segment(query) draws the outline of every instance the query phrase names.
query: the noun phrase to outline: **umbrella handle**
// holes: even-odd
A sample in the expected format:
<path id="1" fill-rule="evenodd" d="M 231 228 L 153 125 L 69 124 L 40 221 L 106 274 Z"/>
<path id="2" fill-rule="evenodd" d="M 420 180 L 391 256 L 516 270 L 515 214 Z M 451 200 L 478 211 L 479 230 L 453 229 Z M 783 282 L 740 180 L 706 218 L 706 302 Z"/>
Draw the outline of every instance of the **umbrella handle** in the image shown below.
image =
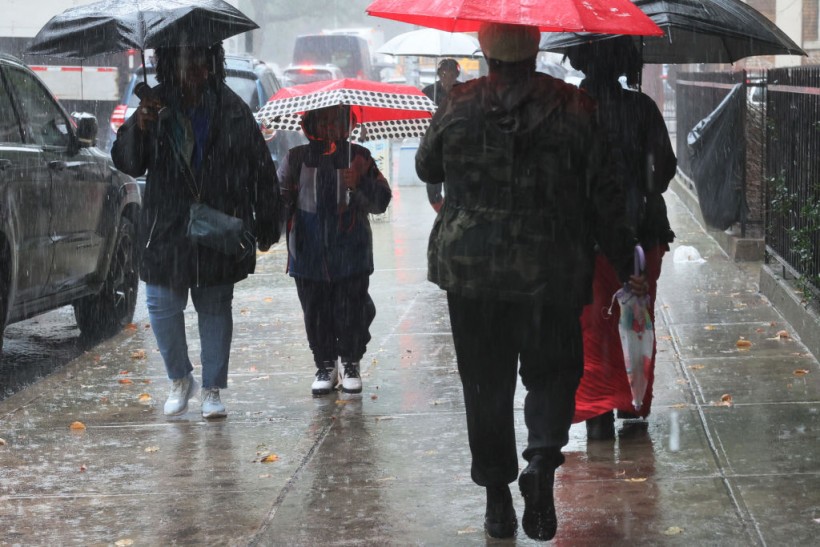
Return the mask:
<path id="1" fill-rule="evenodd" d="M 645 269 L 646 264 L 645 253 L 641 245 L 637 244 L 634 249 L 634 271 L 635 275 L 640 275 Z"/>

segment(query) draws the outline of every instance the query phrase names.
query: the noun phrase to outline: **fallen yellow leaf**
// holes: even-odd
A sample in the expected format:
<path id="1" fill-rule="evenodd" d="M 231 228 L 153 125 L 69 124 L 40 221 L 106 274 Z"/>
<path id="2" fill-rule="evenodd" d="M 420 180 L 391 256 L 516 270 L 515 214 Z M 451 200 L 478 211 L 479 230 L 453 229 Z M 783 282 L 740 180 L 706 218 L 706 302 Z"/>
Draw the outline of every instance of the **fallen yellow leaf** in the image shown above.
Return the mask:
<path id="1" fill-rule="evenodd" d="M 704 330 L 710 330 L 708 331 L 714 330 L 717 328 L 713 325 L 706 325 L 705 327 L 704 325 Z"/>
<path id="2" fill-rule="evenodd" d="M 262 474 L 258 475 L 258 478 L 269 478 L 272 476 L 269 474 Z"/>
<path id="3" fill-rule="evenodd" d="M 5 439 L 1 438 L 0 439 L 0 446 L 5 446 L 7 443 Z"/>
<path id="4" fill-rule="evenodd" d="M 136 331 L 137 329 L 137 325 L 134 323 L 128 323 L 124 328 L 124 330 L 129 331 Z"/>
<path id="5" fill-rule="evenodd" d="M 131 358 L 137 360 L 141 360 L 146 358 L 146 353 L 144 349 L 134 351 L 131 355 Z"/>
<path id="6" fill-rule="evenodd" d="M 70 430 L 78 431 L 85 430 L 86 428 L 85 424 L 79 421 L 74 421 L 69 426 Z"/>
<path id="7" fill-rule="evenodd" d="M 117 547 L 127 547 L 135 544 L 133 540 L 128 538 L 124 538 L 124 539 L 117 540 L 114 545 Z"/>
<path id="8" fill-rule="evenodd" d="M 741 348 L 748 348 L 752 346 L 752 342 L 748 340 L 741 338 L 736 343 L 736 347 Z"/>
<path id="9" fill-rule="evenodd" d="M 677 535 L 682 534 L 684 530 L 682 528 L 675 526 L 673 526 L 662 532 L 666 535 Z"/>
<path id="10" fill-rule="evenodd" d="M 705 366 L 701 364 L 695 364 L 690 366 L 690 369 L 695 370 L 699 370 L 705 368 Z"/>
<path id="11" fill-rule="evenodd" d="M 150 447 L 146 447 L 144 451 L 147 453 L 154 453 L 159 451 L 159 447 L 157 446 L 148 446 Z"/>
<path id="12" fill-rule="evenodd" d="M 777 332 L 777 337 L 781 338 L 782 339 L 788 339 L 790 338 L 790 334 L 786 331 L 785 330 L 781 330 Z"/>
<path id="13" fill-rule="evenodd" d="M 807 374 L 809 374 L 810 371 L 807 369 L 797 369 L 794 371 L 794 375 L 797 376 L 803 376 Z"/>
<path id="14" fill-rule="evenodd" d="M 271 297 L 267 297 L 263 299 L 264 301 L 264 302 L 268 303 L 273 302 L 273 299 Z"/>
<path id="15" fill-rule="evenodd" d="M 628 478 L 623 480 L 625 480 L 625 482 L 638 483 L 644 482 L 648 479 L 646 478 Z"/>
<path id="16" fill-rule="evenodd" d="M 151 395 L 147 393 L 141 393 L 138 397 L 139 402 L 150 402 L 151 400 Z"/>
<path id="17" fill-rule="evenodd" d="M 275 454 L 269 454 L 261 459 L 260 462 L 263 463 L 270 463 L 275 462 L 279 460 L 279 457 Z"/>
<path id="18" fill-rule="evenodd" d="M 733 399 L 731 395 L 729 394 L 725 394 L 721 396 L 721 398 L 720 402 L 716 403 L 717 406 L 722 406 L 731 407 L 733 404 Z"/>
<path id="19" fill-rule="evenodd" d="M 126 370 L 122 370 L 118 372 L 120 373 L 118 374 L 122 375 L 126 375 L 130 374 L 130 371 Z"/>
<path id="20" fill-rule="evenodd" d="M 131 384 L 133 383 L 132 380 L 131 380 L 127 378 L 124 378 L 117 381 L 121 384 Z"/>

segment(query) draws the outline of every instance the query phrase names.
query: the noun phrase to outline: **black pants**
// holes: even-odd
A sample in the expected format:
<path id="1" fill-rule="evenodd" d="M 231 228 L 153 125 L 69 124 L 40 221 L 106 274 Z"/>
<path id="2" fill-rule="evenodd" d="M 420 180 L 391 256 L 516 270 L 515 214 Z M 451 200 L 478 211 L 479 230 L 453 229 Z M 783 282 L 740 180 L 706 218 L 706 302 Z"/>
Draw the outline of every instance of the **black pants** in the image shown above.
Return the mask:
<path id="1" fill-rule="evenodd" d="M 482 486 L 500 486 L 516 480 L 518 473 L 513 407 L 518 372 L 527 391 L 524 412 L 529 438 L 523 456 L 528 461 L 536 454 L 542 454 L 550 465 L 557 467 L 564 461 L 560 450 L 568 441 L 568 433 L 574 413 L 575 395 L 583 370 L 583 344 L 579 319 L 580 309 L 553 309 L 548 306 L 523 304 L 468 298 L 448 292 L 448 300 L 451 324 L 465 401 L 469 441 L 472 457 L 471 475 L 475 483 Z"/>
<path id="2" fill-rule="evenodd" d="M 369 275 L 366 274 L 332 282 L 317 281 L 298 277 L 294 278 L 303 311 L 308 343 L 318 367 L 324 361 L 334 361 L 340 356 L 344 362 L 353 362 L 361 360 L 366 350 L 366 345 L 371 339 L 369 328 L 375 316 L 375 306 L 368 293 L 369 283 Z"/>

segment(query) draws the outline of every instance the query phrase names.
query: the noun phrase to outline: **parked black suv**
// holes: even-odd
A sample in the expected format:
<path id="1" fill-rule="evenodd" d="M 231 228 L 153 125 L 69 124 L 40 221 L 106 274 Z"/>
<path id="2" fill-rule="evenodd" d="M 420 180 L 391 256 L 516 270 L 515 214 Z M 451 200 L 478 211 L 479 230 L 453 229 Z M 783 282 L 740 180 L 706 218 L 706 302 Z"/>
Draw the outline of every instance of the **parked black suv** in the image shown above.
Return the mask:
<path id="1" fill-rule="evenodd" d="M 269 66 L 253 57 L 242 55 L 225 55 L 227 85 L 245 101 L 255 114 L 282 86 Z M 140 100 L 133 92 L 137 83 L 143 80 L 143 69 L 141 68 L 133 72 L 121 104 L 112 113 L 110 123 L 111 134 L 109 140 L 110 146 L 115 141 L 117 129 L 135 112 Z M 300 133 L 279 131 L 267 134 L 263 132 L 272 158 L 276 164 L 286 155 L 289 149 L 305 142 Z M 147 68 L 147 83 L 152 87 L 157 85 L 155 68 L 149 64 Z"/>
<path id="2" fill-rule="evenodd" d="M 85 114 L 68 115 L 48 89 L 31 70 L 16 58 L 0 53 L 0 351 L 4 326 L 71 303 L 81 332 L 95 337 L 114 333 L 132 320 L 138 287 L 138 276 L 134 242 L 134 228 L 140 205 L 138 189 L 134 179 L 116 170 L 108 156 L 96 147 L 97 123 L 93 116 Z"/>

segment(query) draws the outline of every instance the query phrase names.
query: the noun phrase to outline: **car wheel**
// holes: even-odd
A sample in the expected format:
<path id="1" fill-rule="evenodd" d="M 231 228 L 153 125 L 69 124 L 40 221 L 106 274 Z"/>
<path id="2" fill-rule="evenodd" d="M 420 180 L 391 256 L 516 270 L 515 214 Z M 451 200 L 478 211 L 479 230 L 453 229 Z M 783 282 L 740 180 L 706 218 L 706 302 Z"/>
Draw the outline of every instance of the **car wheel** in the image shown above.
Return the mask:
<path id="1" fill-rule="evenodd" d="M 114 335 L 132 321 L 135 308 L 139 280 L 135 252 L 135 231 L 132 222 L 126 218 L 121 218 L 119 236 L 104 285 L 98 294 L 83 298 L 74 304 L 75 316 L 80 330 L 83 335 L 95 338 Z"/>

